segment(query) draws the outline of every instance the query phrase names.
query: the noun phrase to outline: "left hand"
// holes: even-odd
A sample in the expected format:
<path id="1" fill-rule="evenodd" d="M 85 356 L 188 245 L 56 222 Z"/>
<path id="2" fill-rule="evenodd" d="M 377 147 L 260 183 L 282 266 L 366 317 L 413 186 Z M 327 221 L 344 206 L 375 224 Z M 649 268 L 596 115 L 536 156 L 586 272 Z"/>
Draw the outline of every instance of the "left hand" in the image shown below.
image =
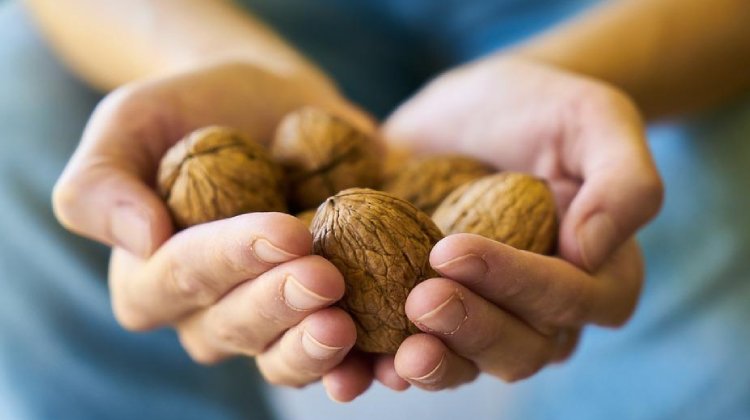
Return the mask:
<path id="1" fill-rule="evenodd" d="M 458 68 L 438 78 L 402 106 L 387 120 L 382 132 L 392 148 L 420 154 L 461 153 L 479 158 L 501 169 L 527 172 L 546 179 L 555 194 L 561 220 L 557 257 L 528 253 L 475 235 L 453 234 L 440 241 L 431 252 L 430 263 L 444 278 L 430 279 L 416 286 L 406 301 L 406 314 L 424 333 L 411 336 L 402 344 L 394 358 L 385 356 L 376 360 L 375 377 L 393 389 L 404 389 L 409 383 L 434 391 L 472 381 L 482 371 L 510 382 L 529 377 L 549 363 L 566 359 L 574 351 L 581 328 L 586 325 L 622 326 L 635 310 L 643 279 L 643 263 L 633 234 L 656 214 L 662 202 L 662 186 L 644 138 L 642 121 L 634 105 L 623 93 L 601 82 L 518 58 L 504 56 L 491 58 Z M 364 368 L 330 372 L 324 380 L 330 392 L 366 374 Z"/>

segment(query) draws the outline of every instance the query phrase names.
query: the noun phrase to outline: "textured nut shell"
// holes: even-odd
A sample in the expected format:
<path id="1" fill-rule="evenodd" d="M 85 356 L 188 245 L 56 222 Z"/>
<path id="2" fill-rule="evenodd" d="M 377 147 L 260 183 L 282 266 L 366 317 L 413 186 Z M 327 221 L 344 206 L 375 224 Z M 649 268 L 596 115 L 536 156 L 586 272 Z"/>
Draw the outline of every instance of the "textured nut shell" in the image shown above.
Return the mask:
<path id="1" fill-rule="evenodd" d="M 453 190 L 466 183 L 490 174 L 493 172 L 489 166 L 472 158 L 458 155 L 443 155 L 422 158 L 411 162 L 405 166 L 384 184 L 383 190 L 408 201 L 427 213 L 431 215 L 438 206 Z"/>
<path id="2" fill-rule="evenodd" d="M 506 172 L 485 177 L 459 188 L 449 195 L 431 216 L 444 234 L 463 233 L 474 233 L 512 246 L 516 248 L 543 254 L 550 254 L 555 246 L 557 230 L 557 218 L 553 194 L 544 181 L 521 173 Z"/>
<path id="3" fill-rule="evenodd" d="M 163 157 L 158 174 L 158 189 L 170 209 L 176 225 L 181 228 L 255 211 L 286 211 L 282 182 L 283 174 L 280 167 L 270 159 L 268 152 L 260 145 L 238 132 L 228 128 L 213 126 L 194 131 L 174 145 Z"/>
<path id="4" fill-rule="evenodd" d="M 338 304 L 352 315 L 357 329 L 357 347 L 365 352 L 394 353 L 404 339 L 419 330 L 406 318 L 404 307 L 407 295 L 416 284 L 437 274 L 429 266 L 429 254 L 433 246 L 442 236 L 432 220 L 425 214 L 407 202 L 382 192 L 366 189 L 353 188 L 343 191 L 327 200 L 318 210 L 313 221 L 313 250 L 333 263 L 343 273 L 346 283 L 345 295 Z"/>
<path id="5" fill-rule="evenodd" d="M 291 206 L 297 209 L 305 209 L 315 207 L 329 197 L 344 189 L 352 187 L 377 187 L 382 179 L 382 159 L 377 151 L 375 142 L 372 138 L 341 119 L 317 108 L 305 107 L 287 115 L 278 126 L 271 150 L 272 157 L 283 166 L 286 172 L 289 186 L 288 198 Z"/>

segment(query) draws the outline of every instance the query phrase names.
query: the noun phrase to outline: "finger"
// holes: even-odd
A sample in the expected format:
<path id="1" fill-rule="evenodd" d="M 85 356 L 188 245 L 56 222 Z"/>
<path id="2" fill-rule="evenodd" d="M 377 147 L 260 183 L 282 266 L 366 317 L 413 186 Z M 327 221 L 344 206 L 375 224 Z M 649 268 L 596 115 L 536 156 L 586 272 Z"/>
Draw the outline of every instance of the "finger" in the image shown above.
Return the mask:
<path id="1" fill-rule="evenodd" d="M 211 305 L 239 283 L 256 277 L 276 265 L 310 253 L 312 240 L 308 229 L 298 220 L 292 216 L 279 213 L 252 213 L 193 227 L 180 232 L 163 245 L 145 264 L 130 267 L 117 251 L 112 260 L 111 287 L 114 308 L 119 320 L 128 328 L 140 330 L 171 323 L 188 313 Z"/>
<path id="2" fill-rule="evenodd" d="M 322 380 L 326 392 L 330 399 L 336 402 L 343 403 L 352 401 L 367 390 L 372 383 L 373 377 L 371 361 L 368 356 L 360 352 L 350 352 L 339 365 L 323 375 Z"/>
<path id="3" fill-rule="evenodd" d="M 80 145 L 55 186 L 53 193 L 53 207 L 58 220 L 69 230 L 107 244 L 120 247 L 142 257 L 147 257 L 172 234 L 172 226 L 170 216 L 163 203 L 149 186 L 161 155 L 167 146 L 163 140 L 164 132 L 157 119 L 163 112 L 135 99 L 130 90 L 122 89 L 110 95 L 98 106 L 85 130 Z"/>
<path id="4" fill-rule="evenodd" d="M 310 315 L 300 324 L 290 329 L 275 343 L 265 352 L 256 357 L 256 361 L 261 372 L 267 381 L 272 384 L 297 387 L 305 385 L 317 380 L 324 374 L 340 363 L 354 344 L 356 340 L 356 330 L 352 319 L 342 310 L 338 308 L 326 308 Z"/>
<path id="5" fill-rule="evenodd" d="M 590 271 L 595 271 L 615 249 L 619 247 L 658 212 L 663 199 L 663 187 L 657 170 L 648 150 L 640 117 L 631 102 L 622 95 L 609 91 L 604 95 L 598 90 L 590 94 L 579 110 L 578 120 L 589 123 L 578 125 L 575 131 L 567 134 L 576 138 L 569 143 L 580 145 L 565 152 L 569 155 L 564 157 L 571 173 L 583 179 L 583 183 L 561 224 L 560 253 L 566 259 Z"/>
<path id="6" fill-rule="evenodd" d="M 556 349 L 551 361 L 555 363 L 560 363 L 569 359 L 575 351 L 580 340 L 581 330 L 579 329 L 561 329 L 556 336 Z"/>
<path id="7" fill-rule="evenodd" d="M 594 277 L 561 259 L 518 250 L 509 246 L 476 235 L 458 234 L 449 236 L 436 244 L 431 253 L 430 262 L 440 274 L 459 282 L 491 302 L 508 310 L 543 331 L 548 327 L 578 327 L 591 322 L 606 326 L 618 326 L 626 322 L 635 309 L 643 280 L 643 267 L 637 244 L 632 239 L 620 248 L 601 268 Z"/>
<path id="8" fill-rule="evenodd" d="M 457 283 L 448 279 L 437 278 L 427 280 L 417 285 L 409 294 L 406 304 L 406 314 L 421 330 L 440 337 L 446 345 L 456 353 L 472 361 L 483 371 L 510 382 L 528 377 L 535 373 L 548 363 L 553 356 L 556 347 L 553 339 L 543 335 L 508 313 Z M 421 349 L 426 355 L 427 349 Z"/>
<path id="9" fill-rule="evenodd" d="M 341 96 L 335 87 L 329 81 L 307 73 L 291 75 L 272 72 L 251 64 L 241 63 L 222 63 L 208 62 L 203 67 L 141 84 L 159 91 L 172 104 L 176 116 L 184 126 L 184 132 L 205 126 L 218 124 L 234 127 L 261 141 L 271 139 L 279 122 L 286 114 L 304 106 L 314 106 L 322 108 L 346 120 L 367 132 L 373 131 L 375 124 L 373 117 Z M 202 97 L 202 101 L 195 100 Z"/>
<path id="10" fill-rule="evenodd" d="M 409 388 L 410 384 L 397 373 L 394 365 L 395 359 L 395 355 L 378 355 L 374 361 L 374 372 L 375 378 L 385 386 L 396 391 L 403 391 Z"/>
<path id="11" fill-rule="evenodd" d="M 395 357 L 394 366 L 395 370 L 410 383 L 422 389 L 435 391 L 450 388 L 454 388 L 460 385 L 475 380 L 479 373 L 477 366 L 472 362 L 457 355 L 451 350 L 437 337 L 427 334 L 417 334 L 409 337 L 402 343 Z"/>
<path id="12" fill-rule="evenodd" d="M 318 256 L 306 256 L 276 267 L 253 280 L 241 284 L 215 304 L 206 309 L 197 312 L 178 323 L 177 328 L 184 345 L 190 354 L 202 355 L 207 354 L 238 354 L 254 356 L 260 353 L 288 329 L 296 325 L 314 311 L 332 304 L 344 295 L 344 279 L 332 263 Z"/>

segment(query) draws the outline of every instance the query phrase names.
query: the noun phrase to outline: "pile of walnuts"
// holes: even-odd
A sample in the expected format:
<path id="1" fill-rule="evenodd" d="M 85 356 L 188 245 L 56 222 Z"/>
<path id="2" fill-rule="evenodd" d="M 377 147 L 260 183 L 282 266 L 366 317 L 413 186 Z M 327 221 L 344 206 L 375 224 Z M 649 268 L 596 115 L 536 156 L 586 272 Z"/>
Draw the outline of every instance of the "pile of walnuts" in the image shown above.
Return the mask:
<path id="1" fill-rule="evenodd" d="M 456 233 L 474 233 L 528 251 L 550 254 L 555 246 L 557 225 L 554 197 L 545 182 L 525 174 L 509 172 L 497 173 L 486 164 L 467 157 L 453 155 L 425 157 L 409 162 L 387 179 L 383 176 L 383 162 L 373 137 L 321 109 L 306 107 L 289 114 L 280 122 L 269 148 L 230 128 L 214 126 L 203 128 L 189 134 L 173 146 L 163 157 L 158 175 L 158 189 L 171 212 L 175 225 L 182 228 L 251 212 L 281 211 L 295 214 L 309 226 L 313 234 L 313 251 L 332 262 L 344 275 L 347 290 L 338 305 L 351 314 L 357 328 L 357 348 L 365 352 L 394 353 L 405 338 L 418 331 L 405 315 L 404 306 L 407 295 L 417 283 L 436 275 L 429 263 L 430 250 L 445 235 Z"/>

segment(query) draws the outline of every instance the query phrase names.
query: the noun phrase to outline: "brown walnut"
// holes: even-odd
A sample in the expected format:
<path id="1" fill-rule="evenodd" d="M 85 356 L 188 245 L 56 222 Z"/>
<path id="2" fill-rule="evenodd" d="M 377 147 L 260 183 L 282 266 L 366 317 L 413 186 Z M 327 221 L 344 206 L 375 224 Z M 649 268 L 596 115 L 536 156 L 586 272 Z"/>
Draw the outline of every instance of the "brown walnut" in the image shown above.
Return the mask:
<path id="1" fill-rule="evenodd" d="M 335 265 L 344 276 L 346 284 L 345 293 L 339 305 L 352 315 L 357 329 L 357 346 L 361 351 L 380 353 L 394 353 L 405 338 L 419 331 L 405 315 L 405 302 L 408 294 L 416 284 L 428 278 L 436 276 L 429 263 L 429 255 L 432 248 L 442 237 L 439 230 L 428 216 L 409 203 L 386 193 L 369 189 L 351 188 L 327 199 L 318 209 L 312 224 L 314 253 L 325 257 Z"/>
<path id="2" fill-rule="evenodd" d="M 279 124 L 271 148 L 272 157 L 283 166 L 286 172 L 289 186 L 288 197 L 291 206 L 297 210 L 315 207 L 329 197 L 344 189 L 352 187 L 377 187 L 382 177 L 382 160 L 377 150 L 375 140 L 345 121 L 318 108 L 306 107 L 289 114 Z"/>
<path id="3" fill-rule="evenodd" d="M 225 127 L 209 126 L 190 133 L 168 150 L 161 162 L 158 175 L 158 190 L 170 209 L 175 223 L 180 229 L 202 223 L 232 217 L 243 213 L 265 211 L 286 211 L 282 182 L 283 176 L 281 168 L 271 160 L 269 153 L 260 145 L 239 132 Z"/>
<path id="4" fill-rule="evenodd" d="M 522 173 L 505 172 L 482 178 L 457 189 L 446 198 L 436 210 L 432 217 L 444 234 L 465 233 L 475 233 L 520 249 L 548 255 L 554 250 L 558 225 L 553 194 L 544 181 Z"/>
<path id="5" fill-rule="evenodd" d="M 383 190 L 408 201 L 427 213 L 432 214 L 439 204 L 454 190 L 464 184 L 492 173 L 492 168 L 481 162 L 469 157 L 458 155 L 442 155 L 420 158 L 407 164 L 384 184 Z"/>

